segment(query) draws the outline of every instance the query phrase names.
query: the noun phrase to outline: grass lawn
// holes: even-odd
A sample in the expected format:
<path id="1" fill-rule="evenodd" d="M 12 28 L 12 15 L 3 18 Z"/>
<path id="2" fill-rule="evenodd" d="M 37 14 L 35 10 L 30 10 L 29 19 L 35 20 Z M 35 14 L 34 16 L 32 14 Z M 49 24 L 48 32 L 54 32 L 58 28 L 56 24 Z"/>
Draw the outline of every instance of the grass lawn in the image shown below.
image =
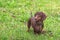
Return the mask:
<path id="1" fill-rule="evenodd" d="M 0 0 L 0 40 L 60 40 L 60 0 Z M 31 31 L 29 33 L 27 32 L 27 26 L 25 22 L 27 22 L 28 19 L 29 19 L 29 17 L 31 16 L 30 13 L 32 12 L 34 16 L 35 12 L 37 12 L 37 11 L 43 11 L 47 16 L 46 20 L 44 21 L 44 29 L 48 31 L 52 31 L 52 35 L 48 33 L 45 34 L 41 34 L 41 35 L 34 35 L 32 28 L 31 28 Z M 21 21 L 23 21 L 22 23 Z M 52 36 L 53 35 L 53 36 Z"/>

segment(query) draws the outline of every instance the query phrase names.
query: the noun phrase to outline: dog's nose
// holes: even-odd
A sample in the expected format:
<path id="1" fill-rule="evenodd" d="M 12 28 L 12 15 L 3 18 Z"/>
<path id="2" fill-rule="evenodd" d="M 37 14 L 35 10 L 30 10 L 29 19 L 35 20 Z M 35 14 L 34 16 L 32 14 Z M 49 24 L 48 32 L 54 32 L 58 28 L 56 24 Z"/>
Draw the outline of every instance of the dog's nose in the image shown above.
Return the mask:
<path id="1" fill-rule="evenodd" d="M 34 19 L 37 20 L 37 18 Z"/>

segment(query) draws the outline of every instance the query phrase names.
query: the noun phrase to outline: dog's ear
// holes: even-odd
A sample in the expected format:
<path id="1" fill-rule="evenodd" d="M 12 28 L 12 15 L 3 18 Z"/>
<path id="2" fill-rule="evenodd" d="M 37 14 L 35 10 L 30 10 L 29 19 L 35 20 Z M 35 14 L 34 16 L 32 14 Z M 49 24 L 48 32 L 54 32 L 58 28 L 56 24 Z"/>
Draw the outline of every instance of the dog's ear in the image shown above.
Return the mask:
<path id="1" fill-rule="evenodd" d="M 43 13 L 42 17 L 42 21 L 44 21 L 45 20 L 47 16 Z"/>

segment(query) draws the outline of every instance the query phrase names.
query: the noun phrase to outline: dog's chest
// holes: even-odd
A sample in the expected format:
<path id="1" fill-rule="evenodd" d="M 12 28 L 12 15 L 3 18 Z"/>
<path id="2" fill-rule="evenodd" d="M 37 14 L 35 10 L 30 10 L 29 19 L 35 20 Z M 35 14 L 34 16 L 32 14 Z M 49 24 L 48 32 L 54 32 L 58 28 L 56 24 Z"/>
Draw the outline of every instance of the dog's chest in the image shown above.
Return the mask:
<path id="1" fill-rule="evenodd" d="M 43 23 L 41 22 L 36 22 L 36 27 L 35 28 L 36 30 L 40 30 L 43 26 Z"/>
<path id="2" fill-rule="evenodd" d="M 36 23 L 37 26 L 42 26 L 43 24 L 43 22 L 39 22 L 41 21 L 37 22 Z"/>

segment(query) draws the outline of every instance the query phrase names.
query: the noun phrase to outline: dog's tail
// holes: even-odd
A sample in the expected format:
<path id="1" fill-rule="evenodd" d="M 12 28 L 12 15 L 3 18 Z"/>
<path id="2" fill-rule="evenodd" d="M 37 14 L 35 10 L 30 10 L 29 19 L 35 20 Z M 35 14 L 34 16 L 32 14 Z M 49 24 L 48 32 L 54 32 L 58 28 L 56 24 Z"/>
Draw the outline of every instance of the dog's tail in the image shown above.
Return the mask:
<path id="1" fill-rule="evenodd" d="M 30 13 L 31 17 L 33 17 L 32 12 Z"/>

